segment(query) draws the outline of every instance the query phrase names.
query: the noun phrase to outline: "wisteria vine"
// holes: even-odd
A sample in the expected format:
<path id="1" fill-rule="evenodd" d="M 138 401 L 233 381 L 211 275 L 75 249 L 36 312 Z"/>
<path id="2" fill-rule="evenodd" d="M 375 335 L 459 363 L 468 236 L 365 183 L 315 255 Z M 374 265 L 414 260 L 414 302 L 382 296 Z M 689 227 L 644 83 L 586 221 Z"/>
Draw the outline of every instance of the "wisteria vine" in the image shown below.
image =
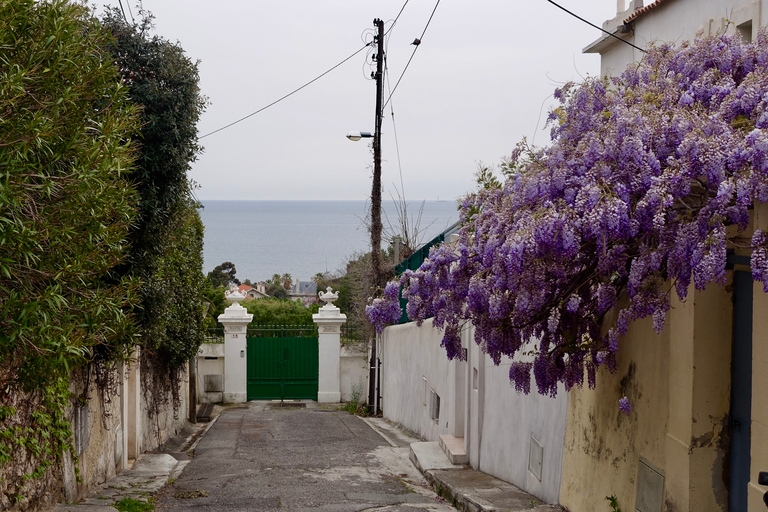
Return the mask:
<path id="1" fill-rule="evenodd" d="M 700 39 L 677 48 L 667 44 L 651 48 L 642 61 L 631 65 L 619 78 L 589 79 L 579 85 L 570 84 L 555 92 L 562 105 L 551 113 L 552 145 L 542 150 L 519 144 L 510 161 L 514 170 L 501 188 L 490 188 L 468 196 L 461 207 L 462 226 L 457 242 L 440 245 L 417 271 L 408 271 L 399 278 L 410 319 L 420 323 L 431 316 L 444 333 L 442 343 L 450 359 L 461 357 L 460 329 L 469 320 L 475 327 L 475 340 L 496 363 L 536 344 L 532 354 L 513 361 L 508 375 L 518 391 L 530 393 L 532 373 L 540 394 L 555 396 L 559 382 L 567 389 L 582 384 L 586 373 L 589 386 L 594 388 L 597 368 L 602 364 L 615 371 L 619 340 L 633 320 L 652 316 L 655 331 L 662 330 L 673 290 L 684 300 L 691 283 L 699 290 L 711 282 L 725 283 L 727 248 L 751 247 L 753 276 L 768 292 L 768 236 L 760 230 L 745 234 L 754 202 L 768 201 L 768 38 L 763 30 L 752 44 L 727 35 Z M 400 318 L 396 295 L 388 285 L 386 295 L 368 307 L 368 317 L 378 330 Z M 612 325 L 602 325 L 611 309 L 618 315 Z M 622 411 L 629 413 L 629 402 L 623 398 Z"/>

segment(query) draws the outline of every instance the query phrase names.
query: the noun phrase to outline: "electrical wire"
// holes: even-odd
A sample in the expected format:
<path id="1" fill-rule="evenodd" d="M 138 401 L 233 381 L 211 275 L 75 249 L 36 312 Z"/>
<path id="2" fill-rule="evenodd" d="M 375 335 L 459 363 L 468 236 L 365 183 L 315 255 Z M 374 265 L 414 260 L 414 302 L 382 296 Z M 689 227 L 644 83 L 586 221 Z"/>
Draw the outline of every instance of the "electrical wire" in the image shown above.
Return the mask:
<path id="1" fill-rule="evenodd" d="M 644 53 L 647 53 L 647 51 L 637 46 L 630 42 L 625 40 L 606 30 L 598 26 L 579 16 L 558 4 L 552 0 L 546 0 L 550 3 L 564 11 L 574 17 L 587 24 L 624 43 Z"/>
<path id="2" fill-rule="evenodd" d="M 420 44 L 416 44 L 414 49 L 402 72 L 390 94 L 383 106 L 382 109 L 386 107 L 389 103 L 393 95 L 400 83 L 412 60 L 416 52 L 420 46 Z M 439 6 L 440 0 L 437 1 L 421 35 L 418 39 L 422 41 L 425 34 L 429 26 L 437 8 Z"/>
<path id="3" fill-rule="evenodd" d="M 128 6 L 129 12 L 130 16 L 131 14 L 132 22 L 135 23 L 135 21 L 134 17 L 132 13 L 132 10 L 130 6 L 130 0 L 127 0 L 126 2 Z"/>
<path id="4" fill-rule="evenodd" d="M 313 83 L 337 68 L 370 46 L 367 44 L 337 64 L 308 82 L 278 99 L 267 105 L 239 119 L 199 137 L 199 140 L 219 132 L 243 121 L 265 110 L 289 97 Z"/>
<path id="5" fill-rule="evenodd" d="M 397 22 L 400 16 L 407 5 L 409 1 L 410 0 L 406 0 L 395 19 L 393 20 L 392 24 L 389 28 L 385 33 L 385 36 L 393 29 Z"/>
<path id="6" fill-rule="evenodd" d="M 119 2 L 120 8 L 122 12 L 125 22 L 128 23 L 124 8 L 122 4 L 122 0 L 118 0 Z"/>
<path id="7" fill-rule="evenodd" d="M 393 134 L 395 145 L 396 152 L 399 171 L 401 192 L 403 199 L 405 199 L 404 185 L 400 153 L 396 127 L 394 110 L 393 105 L 393 101 L 390 104 L 391 117 L 393 126 Z M 385 62 L 385 75 L 387 82 L 387 84 L 390 89 L 390 98 L 391 96 L 391 84 L 389 78 L 388 70 L 386 67 L 386 60 Z"/>

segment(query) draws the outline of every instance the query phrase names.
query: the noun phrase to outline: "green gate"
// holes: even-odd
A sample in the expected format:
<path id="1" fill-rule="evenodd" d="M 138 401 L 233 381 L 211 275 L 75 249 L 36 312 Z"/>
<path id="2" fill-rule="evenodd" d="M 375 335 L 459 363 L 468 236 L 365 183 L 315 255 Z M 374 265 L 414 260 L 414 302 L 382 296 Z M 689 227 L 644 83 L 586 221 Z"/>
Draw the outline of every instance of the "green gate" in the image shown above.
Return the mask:
<path id="1" fill-rule="evenodd" d="M 252 326 L 248 328 L 247 343 L 247 400 L 302 399 L 317 400 L 318 384 L 318 337 L 316 325 L 307 326 Z"/>

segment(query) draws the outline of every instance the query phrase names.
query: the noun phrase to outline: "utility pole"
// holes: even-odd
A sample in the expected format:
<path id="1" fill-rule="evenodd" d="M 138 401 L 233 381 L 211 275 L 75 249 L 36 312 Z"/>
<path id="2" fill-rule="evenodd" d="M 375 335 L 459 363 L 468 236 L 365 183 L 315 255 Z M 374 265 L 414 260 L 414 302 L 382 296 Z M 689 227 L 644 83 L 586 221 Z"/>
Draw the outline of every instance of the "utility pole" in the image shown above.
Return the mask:
<path id="1" fill-rule="evenodd" d="M 376 55 L 377 69 L 375 74 L 376 88 L 376 99 L 375 128 L 373 140 L 374 163 L 373 180 L 371 198 L 371 241 L 372 249 L 373 289 L 374 295 L 384 287 L 386 279 L 382 269 L 381 248 L 382 223 L 381 216 L 381 194 L 382 190 L 381 181 L 381 136 L 382 114 L 383 77 L 385 56 L 384 51 L 384 23 L 381 19 L 376 18 L 373 23 L 377 28 L 377 34 L 374 40 L 377 44 L 377 51 Z"/>
<path id="2" fill-rule="evenodd" d="M 373 23 L 377 28 L 377 34 L 374 40 L 377 44 L 377 51 L 376 55 L 377 69 L 374 77 L 376 84 L 376 98 L 375 127 L 373 140 L 374 166 L 371 200 L 371 244 L 372 248 L 371 259 L 373 277 L 372 296 L 375 296 L 384 287 L 386 279 L 382 268 L 381 251 L 381 235 L 382 231 L 381 210 L 381 140 L 382 106 L 384 59 L 384 23 L 381 19 L 375 18 Z M 378 338 L 377 334 L 371 350 L 371 354 L 369 382 L 369 397 L 368 401 L 369 409 L 373 407 L 374 414 L 378 414 L 379 406 L 379 371 Z"/>

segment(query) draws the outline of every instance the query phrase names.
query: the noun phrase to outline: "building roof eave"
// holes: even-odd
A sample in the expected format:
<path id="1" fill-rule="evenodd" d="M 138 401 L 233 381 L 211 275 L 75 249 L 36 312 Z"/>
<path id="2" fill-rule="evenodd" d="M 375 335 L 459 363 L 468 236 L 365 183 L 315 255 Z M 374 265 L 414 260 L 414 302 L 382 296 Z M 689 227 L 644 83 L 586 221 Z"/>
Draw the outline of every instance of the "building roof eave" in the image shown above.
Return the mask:
<path id="1" fill-rule="evenodd" d="M 603 33 L 602 37 L 599 38 L 582 49 L 582 53 L 589 54 L 596 53 L 600 54 L 619 42 L 618 38 L 626 41 L 632 36 L 634 32 L 631 25 L 625 24 L 616 27 L 610 34 Z"/>

